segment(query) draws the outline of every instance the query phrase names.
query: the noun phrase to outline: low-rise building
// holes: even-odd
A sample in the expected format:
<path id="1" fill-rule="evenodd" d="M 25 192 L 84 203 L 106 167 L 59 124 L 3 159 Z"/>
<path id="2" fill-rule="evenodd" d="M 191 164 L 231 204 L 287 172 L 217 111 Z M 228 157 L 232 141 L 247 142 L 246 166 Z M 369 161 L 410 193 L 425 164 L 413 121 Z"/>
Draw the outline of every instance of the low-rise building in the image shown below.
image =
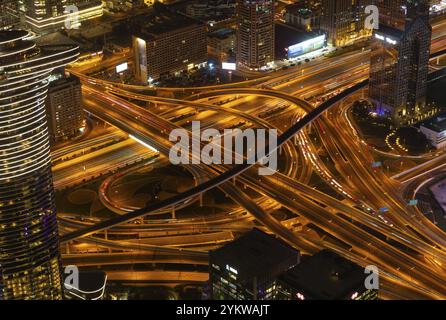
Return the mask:
<path id="1" fill-rule="evenodd" d="M 313 10 L 309 8 L 303 7 L 297 4 L 293 4 L 286 7 L 284 16 L 286 23 L 294 26 L 302 30 L 309 31 L 316 30 L 320 28 L 320 23 L 321 15 L 320 11 Z"/>
<path id="2" fill-rule="evenodd" d="M 365 285 L 367 275 L 363 268 L 329 250 L 323 250 L 312 256 L 304 258 L 301 263 L 279 276 L 276 282 L 273 290 L 275 299 L 282 300 L 376 300 L 378 291 L 374 289 L 367 289 Z"/>
<path id="3" fill-rule="evenodd" d="M 325 33 L 315 32 L 306 32 L 289 25 L 281 23 L 275 23 L 275 55 L 276 59 L 292 59 L 313 51 L 323 48 L 326 44 L 326 37 Z"/>
<path id="4" fill-rule="evenodd" d="M 66 299 L 73 300 L 102 300 L 106 292 L 107 276 L 105 272 L 101 271 L 79 271 L 78 276 L 77 283 L 72 283 L 71 279 L 68 278 L 69 274 L 65 274 L 64 285 L 64 294 Z"/>
<path id="5" fill-rule="evenodd" d="M 428 121 L 423 122 L 420 126 L 420 130 L 427 138 L 434 147 L 438 149 L 442 149 L 446 148 L 446 114 L 443 114 L 432 119 Z"/>

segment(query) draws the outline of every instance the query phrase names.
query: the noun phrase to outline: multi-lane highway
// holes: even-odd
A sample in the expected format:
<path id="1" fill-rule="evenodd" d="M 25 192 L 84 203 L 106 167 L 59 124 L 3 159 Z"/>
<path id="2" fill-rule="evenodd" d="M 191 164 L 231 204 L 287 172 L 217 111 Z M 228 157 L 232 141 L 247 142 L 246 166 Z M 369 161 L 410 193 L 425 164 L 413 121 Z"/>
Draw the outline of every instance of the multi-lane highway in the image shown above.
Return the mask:
<path id="1" fill-rule="evenodd" d="M 78 71 L 72 71 L 83 80 L 87 110 L 103 120 L 155 147 L 163 154 L 167 154 L 172 144 L 168 139 L 170 131 L 181 126 L 190 129 L 190 121 L 198 119 L 208 126 L 216 126 L 220 129 L 241 119 L 244 127 L 277 127 L 280 133 L 278 144 L 284 149 L 281 158 L 286 165 L 275 176 L 259 177 L 251 165 L 223 166 L 200 166 L 196 168 L 198 175 L 205 178 L 186 192 L 111 219 L 94 224 L 65 219 L 61 220 L 65 233 L 62 237 L 62 242 L 77 240 L 102 242 L 103 247 L 131 250 L 149 249 L 154 245 L 166 247 L 191 245 L 206 248 L 212 238 L 228 241 L 231 237 L 227 232 L 231 230 L 243 232 L 253 219 L 284 240 L 305 252 L 312 253 L 322 248 L 329 248 L 362 265 L 375 264 L 383 271 L 386 296 L 409 298 L 444 298 L 446 294 L 445 268 L 446 258 L 444 233 L 415 208 L 408 207 L 407 202 L 399 192 L 400 182 L 409 181 L 427 172 L 434 172 L 444 161 L 442 157 L 438 157 L 392 179 L 383 172 L 374 170 L 371 165 L 377 155 L 360 138 L 349 121 L 347 111 L 353 99 L 366 94 L 362 91 L 367 85 L 369 51 L 365 49 L 332 59 L 327 58 L 298 67 L 268 75 L 250 82 L 220 86 L 193 88 L 161 89 L 175 93 L 194 93 L 186 99 L 163 98 L 145 94 L 147 87 L 116 84 L 92 78 Z M 176 206 L 219 186 L 240 208 L 238 213 L 221 217 L 220 223 L 209 220 L 199 228 L 187 227 L 187 220 L 172 224 L 161 220 L 152 224 L 130 224 L 134 219 L 164 208 Z M 329 237 L 315 237 L 308 233 L 296 232 L 270 215 L 271 208 L 283 207 L 326 233 Z M 107 240 L 97 235 L 105 230 L 119 234 L 139 234 L 142 229 L 152 236 L 137 241 Z M 337 193 L 337 197 L 330 196 L 308 185 L 313 172 Z M 158 114 L 131 103 L 126 98 L 173 107 Z M 443 25 L 434 26 L 433 52 L 444 52 Z M 173 242 L 153 234 L 173 227 L 183 231 Z M 110 264 L 119 260 L 119 255 L 105 253 L 103 263 Z M 242 186 L 257 190 L 261 197 L 252 198 L 243 190 Z M 334 165 L 324 162 L 317 151 L 322 147 Z M 102 257 L 87 255 L 78 257 L 93 264 Z M 309 136 L 309 124 L 321 143 L 317 145 Z M 199 235 L 196 230 L 213 231 L 209 234 Z M 379 212 L 382 207 L 388 208 L 385 214 Z M 245 212 L 250 214 L 246 220 Z"/>

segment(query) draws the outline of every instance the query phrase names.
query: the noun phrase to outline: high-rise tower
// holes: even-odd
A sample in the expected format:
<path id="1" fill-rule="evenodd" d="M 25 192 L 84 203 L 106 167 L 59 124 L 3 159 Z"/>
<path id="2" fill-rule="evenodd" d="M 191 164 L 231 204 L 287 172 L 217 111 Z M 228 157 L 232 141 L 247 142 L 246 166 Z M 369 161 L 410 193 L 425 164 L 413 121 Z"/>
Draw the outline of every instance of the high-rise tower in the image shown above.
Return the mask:
<path id="1" fill-rule="evenodd" d="M 394 123 L 399 126 L 420 120 L 425 111 L 426 106 L 425 101 L 432 29 L 429 23 L 429 7 L 425 1 L 407 0 L 406 6 L 404 26 L 401 30 L 399 25 L 392 23 L 388 25 L 381 22 L 373 37 L 371 54 L 369 96 L 374 103 L 379 114 L 391 117 Z"/>
<path id="2" fill-rule="evenodd" d="M 380 17 L 380 24 L 390 27 L 398 28 L 404 30 L 407 7 L 406 9 L 406 0 L 373 0 L 373 3 L 378 6 Z"/>
<path id="3" fill-rule="evenodd" d="M 353 43 L 355 41 L 370 36 L 370 31 L 364 27 L 365 15 L 365 5 L 367 4 L 367 0 L 322 0 L 321 19 L 320 28 L 327 33 L 327 37 L 328 43 L 337 46 L 342 46 Z"/>
<path id="4" fill-rule="evenodd" d="M 51 45 L 38 47 L 35 43 L 26 39 L 29 34 L 25 31 L 0 31 L 0 299 L 57 299 L 62 297 L 58 235 L 49 148 L 48 127 L 45 112 L 45 104 L 50 73 L 54 70 L 76 60 L 79 53 L 77 47 L 72 45 Z"/>
<path id="5" fill-rule="evenodd" d="M 236 14 L 237 20 L 237 64 L 246 68 L 257 70 L 266 65 L 270 62 L 274 61 L 274 0 L 237 0 Z"/>

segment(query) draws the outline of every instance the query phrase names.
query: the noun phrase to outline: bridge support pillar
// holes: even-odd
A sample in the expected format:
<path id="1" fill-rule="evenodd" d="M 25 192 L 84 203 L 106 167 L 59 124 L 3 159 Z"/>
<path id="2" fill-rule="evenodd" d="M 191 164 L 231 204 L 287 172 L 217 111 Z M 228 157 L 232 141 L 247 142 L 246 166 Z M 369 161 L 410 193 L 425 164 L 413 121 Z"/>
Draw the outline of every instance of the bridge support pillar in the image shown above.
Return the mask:
<path id="1" fill-rule="evenodd" d="M 173 205 L 172 210 L 172 219 L 176 219 L 176 215 L 175 208 Z"/>

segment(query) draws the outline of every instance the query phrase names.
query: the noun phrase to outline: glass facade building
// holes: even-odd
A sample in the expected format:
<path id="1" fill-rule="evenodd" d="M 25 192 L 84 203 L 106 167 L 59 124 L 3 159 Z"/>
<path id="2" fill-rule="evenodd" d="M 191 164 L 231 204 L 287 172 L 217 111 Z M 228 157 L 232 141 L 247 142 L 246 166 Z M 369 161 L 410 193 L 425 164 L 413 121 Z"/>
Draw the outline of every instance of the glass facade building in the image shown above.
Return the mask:
<path id="1" fill-rule="evenodd" d="M 377 114 L 390 117 L 396 125 L 410 124 L 421 119 L 426 110 L 425 98 L 426 94 L 432 29 L 429 23 L 429 13 L 428 6 L 421 3 L 408 7 L 406 22 L 403 30 L 382 24 L 373 36 L 371 52 L 369 97 L 375 103 Z"/>
<path id="2" fill-rule="evenodd" d="M 371 30 L 365 28 L 365 7 L 368 3 L 368 0 L 322 0 L 321 7 L 322 7 L 320 29 L 326 32 L 328 43 L 335 46 L 342 46 L 347 45 L 371 35 Z"/>
<path id="3" fill-rule="evenodd" d="M 0 298 L 5 299 L 58 299 L 62 297 L 58 235 L 51 168 L 47 120 L 44 112 L 50 74 L 53 70 L 76 60 L 79 53 L 77 47 L 72 45 L 52 45 L 39 47 L 33 42 L 25 39 L 30 35 L 25 31 L 0 31 Z"/>

